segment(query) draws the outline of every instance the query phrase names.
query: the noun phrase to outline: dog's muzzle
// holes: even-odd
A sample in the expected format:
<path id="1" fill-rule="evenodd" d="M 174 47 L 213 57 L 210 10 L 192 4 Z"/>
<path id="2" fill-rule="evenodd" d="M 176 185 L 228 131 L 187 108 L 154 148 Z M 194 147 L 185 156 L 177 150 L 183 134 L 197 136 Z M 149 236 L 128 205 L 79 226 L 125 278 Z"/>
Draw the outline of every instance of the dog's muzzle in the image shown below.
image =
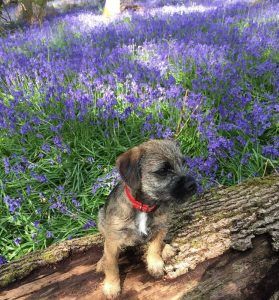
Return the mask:
<path id="1" fill-rule="evenodd" d="M 190 176 L 185 176 L 185 184 L 184 182 L 185 188 L 187 193 L 191 193 L 194 194 L 197 190 L 197 185 L 194 178 Z"/>
<path id="2" fill-rule="evenodd" d="M 171 193 L 171 194 L 178 202 L 182 202 L 186 200 L 189 197 L 196 193 L 197 189 L 197 185 L 195 179 L 191 176 L 187 175 L 185 176 L 180 176 L 176 178 L 172 186 Z"/>

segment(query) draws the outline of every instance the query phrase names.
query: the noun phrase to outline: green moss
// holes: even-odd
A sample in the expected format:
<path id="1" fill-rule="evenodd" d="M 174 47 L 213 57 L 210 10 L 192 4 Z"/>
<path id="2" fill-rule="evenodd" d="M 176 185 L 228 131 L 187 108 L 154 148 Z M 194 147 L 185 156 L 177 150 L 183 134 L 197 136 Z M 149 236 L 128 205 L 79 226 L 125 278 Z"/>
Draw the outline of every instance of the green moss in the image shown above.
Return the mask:
<path id="1" fill-rule="evenodd" d="M 204 242 L 194 239 L 191 241 L 191 247 L 194 248 L 201 248 L 201 247 L 203 243 Z"/>
<path id="2" fill-rule="evenodd" d="M 277 175 L 273 176 L 271 176 L 260 178 L 255 179 L 255 178 L 248 179 L 247 181 L 243 182 L 243 184 L 242 185 L 246 187 L 262 186 L 266 186 L 268 188 L 272 186 L 277 183 L 279 183 L 279 176 Z"/>
<path id="3" fill-rule="evenodd" d="M 193 216 L 195 220 L 200 219 L 203 217 L 204 217 L 204 213 L 202 212 L 196 212 Z"/>
<path id="4" fill-rule="evenodd" d="M 50 263 L 54 263 L 58 261 L 56 253 L 54 253 L 50 251 L 47 251 L 42 254 L 42 258 L 45 262 Z"/>
<path id="5" fill-rule="evenodd" d="M 3 278 L 0 278 L 0 287 L 4 287 L 6 286 L 14 280 L 14 278 L 13 273 L 9 273 L 11 274 L 4 275 Z"/>
<path id="6" fill-rule="evenodd" d="M 67 257 L 69 253 L 70 252 L 66 250 L 54 251 L 49 250 L 42 253 L 42 260 L 49 264 L 52 264 L 60 261 L 66 257 Z"/>
<path id="7" fill-rule="evenodd" d="M 8 274 L 6 274 L 2 277 L 0 277 L 0 287 L 4 287 L 13 282 L 17 280 L 22 278 L 32 270 L 32 263 L 30 262 L 23 266 L 19 269 L 15 268 L 11 268 L 8 272 Z"/>
<path id="8" fill-rule="evenodd" d="M 233 211 L 228 211 L 230 212 L 225 211 L 227 212 L 221 212 L 217 213 L 212 216 L 212 220 L 209 222 L 213 222 L 211 223 L 215 222 L 220 221 L 220 220 L 229 218 L 235 216 L 233 215 L 237 215 L 237 211 L 236 213 L 233 213 Z"/>

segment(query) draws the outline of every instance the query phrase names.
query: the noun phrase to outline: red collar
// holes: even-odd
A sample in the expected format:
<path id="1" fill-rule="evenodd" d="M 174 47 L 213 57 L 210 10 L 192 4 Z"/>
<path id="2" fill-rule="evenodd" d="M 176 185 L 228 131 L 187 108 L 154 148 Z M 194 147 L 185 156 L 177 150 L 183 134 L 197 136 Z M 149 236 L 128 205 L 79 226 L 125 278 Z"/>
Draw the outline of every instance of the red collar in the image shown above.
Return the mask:
<path id="1" fill-rule="evenodd" d="M 125 192 L 128 198 L 132 204 L 134 208 L 143 212 L 150 212 L 154 211 L 157 207 L 156 205 L 150 206 L 146 204 L 144 204 L 138 201 L 134 198 L 130 192 L 130 191 L 127 185 L 125 185 Z"/>

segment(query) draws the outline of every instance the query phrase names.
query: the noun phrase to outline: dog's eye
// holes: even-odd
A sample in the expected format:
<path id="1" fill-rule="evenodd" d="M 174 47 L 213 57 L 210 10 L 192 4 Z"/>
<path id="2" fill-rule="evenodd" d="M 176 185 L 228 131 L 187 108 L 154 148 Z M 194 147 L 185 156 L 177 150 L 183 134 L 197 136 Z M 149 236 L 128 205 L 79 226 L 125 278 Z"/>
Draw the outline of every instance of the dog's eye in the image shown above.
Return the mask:
<path id="1" fill-rule="evenodd" d="M 169 172 L 173 170 L 172 165 L 171 167 L 170 163 L 165 163 L 160 169 L 154 172 L 156 174 L 162 176 L 166 176 Z"/>

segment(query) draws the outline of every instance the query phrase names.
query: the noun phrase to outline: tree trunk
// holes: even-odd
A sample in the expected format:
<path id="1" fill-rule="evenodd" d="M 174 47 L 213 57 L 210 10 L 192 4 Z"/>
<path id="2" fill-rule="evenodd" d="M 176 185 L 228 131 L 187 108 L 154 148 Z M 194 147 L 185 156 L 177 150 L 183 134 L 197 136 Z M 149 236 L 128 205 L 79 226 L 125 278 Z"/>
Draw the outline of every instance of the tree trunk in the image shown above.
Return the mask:
<path id="1" fill-rule="evenodd" d="M 135 5 L 133 0 L 106 0 L 104 9 L 103 14 L 105 17 L 109 17 L 114 16 L 128 10 L 133 11 L 143 11 L 144 9 L 143 5 L 136 4 Z"/>
<path id="2" fill-rule="evenodd" d="M 47 0 L 20 0 L 18 5 L 16 14 L 17 16 L 17 20 L 21 19 L 31 24 L 34 23 L 38 22 L 41 24 L 46 13 L 46 8 Z"/>
<path id="3" fill-rule="evenodd" d="M 207 192 L 195 200 L 180 207 L 175 210 L 168 238 L 170 243 L 171 249 L 176 254 L 166 260 L 166 275 L 164 279 L 156 280 L 148 275 L 138 253 L 133 248 L 123 254 L 120 260 L 120 270 L 122 285 L 122 299 L 249 299 L 278 299 L 279 291 L 279 179 L 279 175 L 273 175 L 262 179 L 254 179 L 233 187 L 221 187 Z M 103 276 L 95 273 L 96 264 L 102 253 L 102 239 L 99 234 L 60 243 L 40 252 L 32 253 L 19 260 L 3 266 L 0 271 L 1 300 L 27 299 L 103 299 L 101 288 Z"/>

